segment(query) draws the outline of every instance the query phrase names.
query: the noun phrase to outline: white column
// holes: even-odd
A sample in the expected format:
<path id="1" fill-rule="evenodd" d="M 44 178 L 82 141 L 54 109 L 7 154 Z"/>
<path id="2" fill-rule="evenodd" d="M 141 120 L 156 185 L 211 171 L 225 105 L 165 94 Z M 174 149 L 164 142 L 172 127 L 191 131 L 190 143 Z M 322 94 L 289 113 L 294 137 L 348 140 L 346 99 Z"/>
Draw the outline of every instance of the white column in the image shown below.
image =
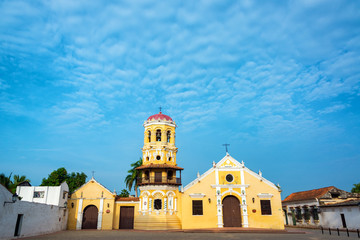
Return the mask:
<path id="1" fill-rule="evenodd" d="M 82 211 L 83 199 L 81 198 L 78 202 L 78 212 L 77 217 L 76 230 L 80 230 L 82 226 Z"/>
<path id="2" fill-rule="evenodd" d="M 104 198 L 101 198 L 100 201 L 100 207 L 98 215 L 98 219 L 97 228 L 99 230 L 101 230 L 102 226 L 102 220 L 103 212 Z"/>
<path id="3" fill-rule="evenodd" d="M 243 220 L 243 227 L 247 228 L 249 227 L 248 220 L 248 212 L 246 198 L 245 180 L 244 173 L 244 168 L 241 168 L 240 172 L 241 176 L 241 185 L 242 183 L 241 192 L 241 205 Z"/>
<path id="4" fill-rule="evenodd" d="M 223 215 L 222 210 L 221 195 L 222 197 L 221 193 L 221 189 L 220 187 L 216 187 L 216 192 L 217 210 L 218 224 L 217 222 L 218 228 L 223 228 Z"/>

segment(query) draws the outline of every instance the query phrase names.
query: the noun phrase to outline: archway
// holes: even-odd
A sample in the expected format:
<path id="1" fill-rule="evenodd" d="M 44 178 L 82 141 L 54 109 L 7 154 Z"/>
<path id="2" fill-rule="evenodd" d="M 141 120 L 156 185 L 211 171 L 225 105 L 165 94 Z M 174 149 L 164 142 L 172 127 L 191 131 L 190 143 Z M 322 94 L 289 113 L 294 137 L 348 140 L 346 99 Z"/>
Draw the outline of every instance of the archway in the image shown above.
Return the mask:
<path id="1" fill-rule="evenodd" d="M 84 209 L 83 214 L 82 225 L 82 229 L 97 229 L 98 215 L 98 209 L 97 207 L 93 205 L 89 205 Z"/>
<path id="2" fill-rule="evenodd" d="M 240 202 L 236 197 L 232 196 L 228 196 L 224 198 L 222 202 L 223 206 L 223 221 L 224 227 L 241 227 L 241 217 L 240 206 Z"/>

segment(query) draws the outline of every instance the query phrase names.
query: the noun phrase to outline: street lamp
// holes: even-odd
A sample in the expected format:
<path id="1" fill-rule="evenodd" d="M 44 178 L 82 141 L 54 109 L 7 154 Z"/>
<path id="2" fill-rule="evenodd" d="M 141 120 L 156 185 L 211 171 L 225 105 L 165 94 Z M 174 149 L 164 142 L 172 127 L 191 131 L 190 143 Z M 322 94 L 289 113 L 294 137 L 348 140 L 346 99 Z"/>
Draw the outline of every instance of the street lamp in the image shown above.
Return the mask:
<path id="1" fill-rule="evenodd" d="M 6 203 L 14 203 L 18 200 L 18 196 L 16 193 L 12 195 L 12 201 L 4 201 L 4 207 Z"/>

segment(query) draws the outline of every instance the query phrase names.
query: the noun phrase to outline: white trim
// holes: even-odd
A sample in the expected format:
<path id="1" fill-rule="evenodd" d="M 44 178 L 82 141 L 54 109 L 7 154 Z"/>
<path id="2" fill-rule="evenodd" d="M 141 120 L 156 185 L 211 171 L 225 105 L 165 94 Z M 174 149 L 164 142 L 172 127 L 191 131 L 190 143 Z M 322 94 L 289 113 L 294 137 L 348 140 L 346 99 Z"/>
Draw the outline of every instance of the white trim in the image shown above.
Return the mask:
<path id="1" fill-rule="evenodd" d="M 117 201 L 114 203 L 118 203 L 131 204 L 140 204 L 140 200 L 138 201 Z"/>
<path id="2" fill-rule="evenodd" d="M 188 190 L 191 187 L 197 183 L 210 174 L 214 171 L 214 168 L 213 167 L 207 171 L 198 178 L 197 178 L 184 187 L 184 191 Z"/>
<path id="3" fill-rule="evenodd" d="M 179 188 L 175 186 L 155 185 L 145 185 L 147 186 L 143 186 L 139 187 L 139 190 L 142 192 L 148 190 L 170 190 L 175 191 Z"/>
<path id="4" fill-rule="evenodd" d="M 277 190 L 279 190 L 279 188 L 273 183 L 263 177 L 256 173 L 246 167 L 244 168 L 246 172 L 257 178 L 267 184 L 271 187 L 272 187 Z"/>
<path id="5" fill-rule="evenodd" d="M 160 121 L 158 120 L 153 120 L 152 122 L 148 123 L 144 122 L 146 123 L 143 124 L 144 128 L 154 125 L 164 125 L 172 127 L 176 127 L 175 128 L 178 126 L 174 123 L 169 122 L 165 122 L 161 120 Z"/>
<path id="6" fill-rule="evenodd" d="M 93 181 L 106 190 L 113 196 L 114 194 L 108 189 L 104 186 L 98 182 L 92 177 L 89 181 L 85 183 L 81 186 L 75 190 L 74 191 L 72 194 L 73 194 L 86 185 Z"/>
<path id="7" fill-rule="evenodd" d="M 261 193 L 257 195 L 259 198 L 269 198 L 273 197 L 273 194 L 267 193 Z"/>
<path id="8" fill-rule="evenodd" d="M 102 219 L 103 211 L 104 199 L 102 199 L 104 198 L 100 199 L 100 208 L 98 214 L 98 216 L 97 229 L 100 230 L 102 229 Z"/>
<path id="9" fill-rule="evenodd" d="M 142 192 L 140 195 L 140 198 L 142 195 L 142 197 L 146 196 L 150 196 L 151 195 L 149 191 L 143 191 L 140 189 Z M 146 194 L 148 195 L 145 195 Z"/>
<path id="10" fill-rule="evenodd" d="M 78 210 L 77 219 L 76 230 L 80 230 L 82 226 L 82 211 L 83 199 L 80 199 L 78 202 Z"/>
<path id="11" fill-rule="evenodd" d="M 154 191 L 151 195 L 154 197 L 156 193 L 161 193 L 163 197 L 164 196 L 166 195 L 163 191 L 159 190 L 155 190 L 157 191 Z"/>
<path id="12" fill-rule="evenodd" d="M 221 184 L 215 185 L 217 184 L 212 184 L 211 187 L 214 188 L 220 187 L 221 188 L 243 188 L 241 187 L 248 188 L 249 186 L 250 185 L 240 184 Z"/>
<path id="13" fill-rule="evenodd" d="M 176 195 L 174 191 L 168 191 L 166 194 L 166 196 L 170 196 L 168 195 L 173 194 L 175 197 Z"/>
<path id="14" fill-rule="evenodd" d="M 202 198 L 206 196 L 205 194 L 201 193 L 192 193 L 188 195 L 192 198 Z"/>
<path id="15" fill-rule="evenodd" d="M 228 193 L 230 193 L 231 196 L 233 192 L 234 193 L 236 194 L 241 198 L 243 195 L 237 191 L 235 191 L 230 188 L 230 189 L 222 193 L 221 196 L 223 196 Z"/>

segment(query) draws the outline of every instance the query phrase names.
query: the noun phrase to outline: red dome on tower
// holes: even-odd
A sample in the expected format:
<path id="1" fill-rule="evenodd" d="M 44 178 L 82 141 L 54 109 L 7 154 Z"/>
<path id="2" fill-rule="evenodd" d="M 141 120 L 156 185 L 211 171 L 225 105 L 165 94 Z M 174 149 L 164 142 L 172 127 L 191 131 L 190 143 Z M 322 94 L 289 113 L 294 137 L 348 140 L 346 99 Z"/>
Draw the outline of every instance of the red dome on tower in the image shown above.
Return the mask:
<path id="1" fill-rule="evenodd" d="M 164 114 L 162 114 L 161 110 L 159 113 L 151 116 L 147 119 L 148 121 L 155 120 L 160 120 L 173 121 L 172 118 Z"/>

